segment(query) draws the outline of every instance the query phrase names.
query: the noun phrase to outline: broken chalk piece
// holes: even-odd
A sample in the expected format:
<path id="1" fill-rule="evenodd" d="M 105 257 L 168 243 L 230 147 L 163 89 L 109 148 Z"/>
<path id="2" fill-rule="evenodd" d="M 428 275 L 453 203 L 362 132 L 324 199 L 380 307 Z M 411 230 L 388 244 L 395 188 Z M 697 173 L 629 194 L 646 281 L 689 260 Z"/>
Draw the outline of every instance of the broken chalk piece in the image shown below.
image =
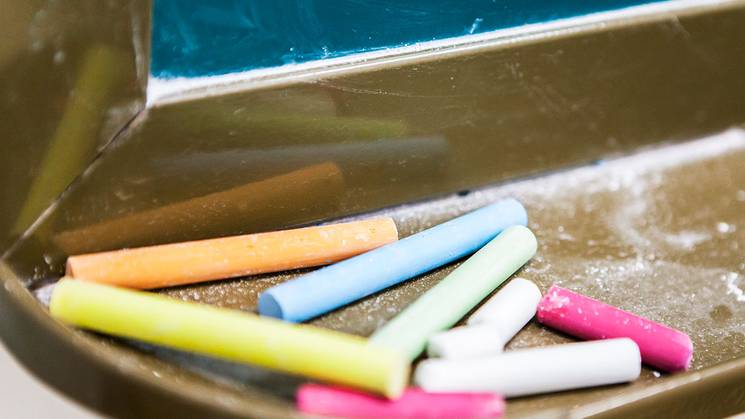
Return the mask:
<path id="1" fill-rule="evenodd" d="M 405 309 L 371 336 L 371 344 L 381 345 L 400 351 L 412 361 L 425 349 L 429 337 L 433 334 L 451 327 L 508 278 L 534 256 L 538 244 L 534 235 L 527 227 L 517 225 L 506 229 Z"/>
<path id="2" fill-rule="evenodd" d="M 513 397 L 626 382 L 639 378 L 641 367 L 639 349 L 633 340 L 626 338 L 599 341 L 575 343 L 512 351 L 486 358 L 462 360 L 430 359 L 421 362 L 415 371 L 414 381 L 426 391 L 437 392 L 475 392 L 492 391 L 502 394 L 506 397 Z"/>
<path id="3" fill-rule="evenodd" d="M 553 285 L 540 302 L 537 313 L 537 319 L 543 324 L 577 337 L 588 340 L 627 337 L 635 341 L 639 347 L 643 362 L 653 367 L 669 372 L 684 370 L 690 368 L 693 352 L 693 345 L 688 335 L 675 329 L 636 315 L 558 286 Z"/>
<path id="4" fill-rule="evenodd" d="M 176 300 L 158 294 L 124 289 L 82 280 L 63 279 L 54 286 L 49 309 L 53 317 L 69 324 L 99 332 L 238 362 L 242 362 L 343 385 L 356 387 L 394 398 L 400 395 L 408 382 L 409 362 L 399 354 L 390 350 L 369 345 L 365 338 L 307 325 L 294 325 L 244 312 Z"/>
<path id="5" fill-rule="evenodd" d="M 301 322 L 323 314 L 470 254 L 483 246 L 503 230 L 511 226 L 527 224 L 527 215 L 523 206 L 513 198 L 500 201 L 398 241 L 270 288 L 261 294 L 259 300 L 259 314 L 296 322 Z"/>
<path id="6" fill-rule="evenodd" d="M 397 240 L 398 236 L 396 225 L 391 218 L 377 218 L 368 220 L 246 235 L 136 248 L 68 257 L 66 274 L 71 277 L 131 288 L 146 289 L 188 284 L 205 281 L 323 265 L 351 257 Z"/>
<path id="7" fill-rule="evenodd" d="M 352 390 L 312 384 L 305 384 L 297 392 L 297 409 L 306 413 L 338 417 L 359 418 L 429 418 L 433 419 L 442 418 L 493 418 L 502 416 L 505 409 L 505 403 L 502 396 L 492 393 L 428 393 L 418 388 L 409 388 L 397 400 L 388 400 Z"/>
<path id="8" fill-rule="evenodd" d="M 533 282 L 520 278 L 515 278 L 508 283 L 478 309 L 467 321 L 467 326 L 458 327 L 448 331 L 437 333 L 429 338 L 428 355 L 449 358 L 464 358 L 489 355 L 501 352 L 505 344 L 511 340 L 535 315 L 538 304 L 541 299 L 541 293 L 539 289 Z"/>

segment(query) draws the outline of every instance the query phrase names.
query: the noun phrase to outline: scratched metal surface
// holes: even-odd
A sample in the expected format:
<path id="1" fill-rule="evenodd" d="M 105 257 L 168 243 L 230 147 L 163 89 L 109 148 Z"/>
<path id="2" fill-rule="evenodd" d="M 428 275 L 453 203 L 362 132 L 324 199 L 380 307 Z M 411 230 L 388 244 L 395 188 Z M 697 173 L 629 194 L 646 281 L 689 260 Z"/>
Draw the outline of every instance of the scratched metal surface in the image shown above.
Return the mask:
<path id="1" fill-rule="evenodd" d="M 643 151 L 635 155 L 544 176 L 467 192 L 437 200 L 389 209 L 368 215 L 391 215 L 404 237 L 500 198 L 515 196 L 525 204 L 540 245 L 536 257 L 518 273 L 536 282 L 544 291 L 554 282 L 685 331 L 691 336 L 696 349 L 691 372 L 669 376 L 647 368 L 635 383 L 510 400 L 508 407 L 509 416 L 517 417 L 539 414 L 550 416 L 594 414 L 694 380 L 703 370 L 745 356 L 745 155 L 745 131 L 732 131 L 715 137 Z M 259 395 L 277 406 L 279 412 L 290 413 L 292 395 L 300 379 L 166 349 L 128 342 L 138 349 L 205 377 L 217 387 Z M 459 265 L 455 263 L 314 320 L 311 324 L 367 336 Z M 231 280 L 164 290 L 164 294 L 180 299 L 255 312 L 257 295 L 266 288 L 295 277 L 302 271 Z M 508 346 L 513 349 L 567 342 L 573 340 L 532 322 Z M 174 373 L 173 367 L 162 369 L 156 365 L 152 371 L 164 380 Z M 44 286 L 36 294 L 43 300 L 49 288 Z"/>

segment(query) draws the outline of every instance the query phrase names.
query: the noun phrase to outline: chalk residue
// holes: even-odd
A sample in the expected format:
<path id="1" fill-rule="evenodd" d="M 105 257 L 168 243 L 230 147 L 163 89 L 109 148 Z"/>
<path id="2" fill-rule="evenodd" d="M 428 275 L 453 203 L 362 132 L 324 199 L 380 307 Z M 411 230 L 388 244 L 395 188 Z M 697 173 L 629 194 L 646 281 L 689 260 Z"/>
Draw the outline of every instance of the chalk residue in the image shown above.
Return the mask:
<path id="1" fill-rule="evenodd" d="M 411 221 L 424 220 L 412 226 L 418 230 L 480 207 L 505 197 L 516 196 L 540 205 L 561 205 L 569 207 L 577 205 L 571 200 L 567 199 L 569 194 L 581 193 L 588 196 L 600 192 L 614 192 L 623 189 L 638 197 L 642 197 L 652 183 L 658 185 L 663 182 L 662 171 L 708 159 L 736 150 L 745 150 L 745 130 L 733 129 L 720 134 L 689 142 L 643 151 L 636 154 L 607 161 L 599 165 L 582 167 L 545 176 L 477 190 L 466 196 L 453 195 L 439 200 L 400 206 L 378 212 L 374 215 L 391 216 L 400 224 L 411 226 Z M 628 204 L 624 207 L 630 217 L 642 215 L 646 207 L 645 203 L 628 198 Z M 550 201 L 558 197 L 563 198 L 559 201 Z M 350 217 L 346 219 L 354 219 L 360 217 Z"/>
<path id="2" fill-rule="evenodd" d="M 662 237 L 670 245 L 679 247 L 686 250 L 693 250 L 698 244 L 710 239 L 711 235 L 705 232 L 685 230 L 680 232 L 667 234 Z"/>
<path id="3" fill-rule="evenodd" d="M 521 275 L 534 281 L 545 290 L 553 283 L 575 289 L 644 316 L 672 324 L 690 334 L 695 344 L 708 347 L 723 339 L 732 339 L 742 331 L 736 321 L 714 324 L 710 314 L 717 304 L 726 305 L 735 318 L 745 318 L 741 279 L 731 276 L 734 266 L 717 266 L 715 251 L 730 250 L 710 245 L 711 241 L 724 236 L 735 242 L 730 225 L 721 226 L 706 206 L 691 206 L 691 222 L 681 222 L 664 194 L 673 192 L 670 174 L 685 172 L 687 166 L 745 151 L 745 131 L 732 130 L 725 133 L 686 143 L 665 146 L 595 165 L 565 171 L 542 177 L 482 189 L 433 201 L 397 207 L 379 212 L 396 220 L 403 237 L 502 198 L 515 196 L 525 204 L 530 215 L 530 225 L 537 234 L 540 245 L 538 255 L 522 270 Z M 382 324 L 445 274 L 441 270 L 372 297 L 323 320 L 325 326 L 353 331 L 352 321 L 364 313 L 371 316 L 373 325 L 365 328 L 367 332 Z M 511 343 L 511 347 L 524 347 L 562 342 L 562 338 L 543 331 L 530 328 Z M 697 358 L 693 368 L 701 368 L 707 363 L 724 361 L 731 355 L 725 351 L 710 350 L 705 357 Z M 716 178 L 706 179 L 712 185 L 719 185 Z"/>
<path id="4" fill-rule="evenodd" d="M 741 277 L 738 273 L 734 272 L 729 272 L 722 275 L 721 278 L 725 282 L 727 289 L 727 293 L 734 296 L 738 302 L 745 302 L 745 291 L 739 286 L 741 282 Z"/>

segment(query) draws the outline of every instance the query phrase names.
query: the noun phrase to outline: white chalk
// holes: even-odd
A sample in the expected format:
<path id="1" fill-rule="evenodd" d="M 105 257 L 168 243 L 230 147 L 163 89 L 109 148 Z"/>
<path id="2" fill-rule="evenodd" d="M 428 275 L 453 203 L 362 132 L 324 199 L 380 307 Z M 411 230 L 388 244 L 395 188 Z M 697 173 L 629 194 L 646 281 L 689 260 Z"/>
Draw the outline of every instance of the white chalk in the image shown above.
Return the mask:
<path id="1" fill-rule="evenodd" d="M 479 324 L 481 325 L 456 327 L 445 332 L 438 333 L 430 337 L 428 343 L 428 355 L 431 357 L 437 357 L 455 359 L 471 358 L 479 356 L 485 356 L 498 354 L 502 352 L 504 345 L 502 337 L 498 331 L 490 324 Z"/>
<path id="2" fill-rule="evenodd" d="M 625 338 L 585 342 L 513 351 L 487 358 L 462 360 L 445 360 L 431 359 L 420 362 L 414 376 L 415 383 L 425 390 L 432 392 L 479 392 L 488 391 L 502 394 L 506 397 L 513 397 L 632 381 L 639 376 L 641 368 L 641 359 L 638 346 L 631 339 Z"/>
<path id="3" fill-rule="evenodd" d="M 467 324 L 472 325 L 483 323 L 490 323 L 499 329 L 503 336 L 508 337 L 507 341 L 513 337 L 535 315 L 538 304 L 542 297 L 540 290 L 533 282 L 520 278 L 515 278 L 505 285 L 502 289 L 486 302 L 468 319 Z"/>
<path id="4" fill-rule="evenodd" d="M 433 335 L 429 340 L 428 355 L 446 358 L 459 358 L 480 357 L 493 355 L 501 352 L 505 344 L 515 336 L 531 319 L 535 315 L 537 307 L 542 297 L 539 288 L 531 281 L 519 278 L 515 278 L 506 285 L 495 295 L 485 303 L 468 319 L 466 327 L 459 327 Z"/>

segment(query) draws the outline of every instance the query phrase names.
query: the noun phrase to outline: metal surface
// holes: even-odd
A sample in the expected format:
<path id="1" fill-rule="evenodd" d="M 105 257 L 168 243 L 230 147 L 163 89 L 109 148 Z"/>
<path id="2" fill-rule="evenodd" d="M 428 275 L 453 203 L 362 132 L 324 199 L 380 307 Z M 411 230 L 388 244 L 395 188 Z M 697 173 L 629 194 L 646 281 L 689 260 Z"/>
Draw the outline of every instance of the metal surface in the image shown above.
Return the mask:
<path id="1" fill-rule="evenodd" d="M 593 415 L 623 417 L 630 414 L 652 417 L 669 414 L 678 417 L 719 417 L 745 409 L 745 330 L 742 325 L 745 320 L 745 261 L 740 248 L 745 241 L 745 136 L 742 132 L 656 149 L 618 160 L 388 210 L 369 215 L 391 215 L 403 236 L 413 233 L 503 197 L 516 196 L 525 203 L 540 244 L 538 254 L 518 275 L 536 281 L 544 291 L 554 282 L 689 332 L 696 348 L 692 372 L 667 376 L 645 368 L 642 378 L 631 384 L 511 400 L 507 411 L 514 417 L 540 414 L 548 417 Z M 112 368 L 125 375 L 127 383 L 144 390 L 132 390 L 130 409 L 117 410 L 120 416 L 155 415 L 170 396 L 182 403 L 208 403 L 211 414 L 242 414 L 254 417 L 280 417 L 290 414 L 293 390 L 301 380 L 262 370 L 175 351 L 78 332 L 50 323 L 39 309 L 40 324 L 32 329 L 48 339 L 52 330 L 67 345 L 77 347 L 91 368 Z M 456 263 L 315 320 L 312 324 L 362 335 L 368 335 L 456 267 Z M 163 290 L 166 294 L 180 299 L 253 311 L 259 291 L 300 274 L 293 272 Z M 510 349 L 570 341 L 567 337 L 532 323 L 511 342 Z M 44 285 L 34 291 L 39 299 L 46 300 L 51 286 Z M 120 396 L 100 394 L 98 401 Z M 18 296 L 31 299 L 21 288 Z"/>
<path id="2" fill-rule="evenodd" d="M 629 415 L 722 416 L 745 408 L 742 386 L 745 375 L 742 293 L 745 265 L 741 255 L 745 231 L 745 150 L 738 135 L 666 148 L 614 162 L 567 171 L 576 166 L 665 142 L 686 140 L 745 122 L 745 2 L 723 2 L 693 9 L 509 40 L 484 41 L 446 51 L 430 51 L 387 60 L 266 79 L 242 92 L 154 104 L 123 131 L 48 211 L 26 238 L 16 242 L 0 264 L 0 334 L 19 358 L 51 384 L 104 413 L 125 417 L 188 415 L 216 417 L 282 417 L 292 414 L 291 396 L 297 379 L 252 368 L 76 331 L 53 322 L 28 289 L 44 300 L 68 253 L 272 229 L 332 219 L 461 190 L 459 195 L 390 210 L 403 234 L 410 234 L 502 196 L 515 195 L 525 202 L 541 246 L 538 256 L 521 272 L 545 288 L 554 281 L 691 332 L 697 350 L 692 373 L 657 377 L 650 370 L 635 384 L 521 399 L 510 403 L 510 415 Z M 451 270 L 452 265 L 318 319 L 313 323 L 362 335 L 370 333 Z M 297 274 L 288 272 L 163 291 L 176 297 L 253 311 L 258 291 Z M 512 343 L 513 348 L 568 340 L 533 324 Z M 470 192 L 472 188 L 496 182 L 503 185 Z M 15 223 L 16 215 L 3 215 L 3 223 Z"/>
<path id="3" fill-rule="evenodd" d="M 745 246 L 745 131 L 705 140 L 662 148 L 614 161 L 419 204 L 397 208 L 370 215 L 392 215 L 404 237 L 501 198 L 515 196 L 525 204 L 530 216 L 529 224 L 539 240 L 539 253 L 518 275 L 536 282 L 544 292 L 554 282 L 690 333 L 696 349 L 691 373 L 668 376 L 645 369 L 644 376 L 633 384 L 519 399 L 508 404 L 509 414 L 518 416 L 539 413 L 584 415 L 603 412 L 614 406 L 630 404 L 648 395 L 696 381 L 711 367 L 745 356 L 745 263 L 741 246 Z M 456 267 L 456 263 L 310 322 L 317 325 L 356 334 L 369 335 Z M 293 273 L 163 290 L 174 297 L 255 312 L 257 295 L 264 289 L 298 275 Z M 234 367 L 229 371 L 207 360 L 155 349 L 154 353 L 190 368 L 216 371 L 248 386 L 260 388 L 266 377 L 256 375 L 256 369 Z M 509 344 L 510 349 L 566 342 L 573 340 L 533 322 Z M 677 410 L 681 415 L 704 416 L 737 412 L 745 407 L 745 389 L 740 388 L 731 406 L 719 406 L 700 403 Z M 736 377 L 729 384 L 745 383 L 745 377 Z M 279 388 L 276 392 L 288 396 L 293 392 Z"/>
<path id="4" fill-rule="evenodd" d="M 658 149 L 613 161 L 433 201 L 370 214 L 392 216 L 404 237 L 501 198 L 515 196 L 525 204 L 540 244 L 538 254 L 518 275 L 536 282 L 544 292 L 553 282 L 685 331 L 691 336 L 696 349 L 691 373 L 668 375 L 645 368 L 642 377 L 632 384 L 517 399 L 508 404 L 509 415 L 520 416 L 538 414 L 587 416 L 617 409 L 653 417 L 661 413 L 692 417 L 721 416 L 745 409 L 745 376 L 733 373 L 724 389 L 734 392 L 725 406 L 710 402 L 723 396 L 721 388 L 697 387 L 698 402 L 675 400 L 672 405 L 635 407 L 636 402 L 667 391 L 684 393 L 685 387 L 713 375 L 722 380 L 729 370 L 744 370 L 745 336 L 745 258 L 741 255 L 745 240 L 745 130 L 703 140 Z M 369 335 L 456 267 L 456 263 L 310 322 L 317 325 L 356 334 Z M 290 273 L 164 290 L 165 294 L 182 299 L 255 312 L 257 295 L 263 290 L 298 274 Z M 146 351 L 191 369 L 225 376 L 249 388 L 265 390 L 271 382 L 272 393 L 291 398 L 294 381 L 246 367 L 231 366 L 175 352 L 145 347 Z M 510 343 L 509 349 L 567 342 L 573 340 L 533 322 Z"/>
<path id="5" fill-rule="evenodd" d="M 355 64 L 326 75 L 322 70 L 264 81 L 239 93 L 162 104 L 153 103 L 83 175 L 29 237 L 19 242 L 7 257 L 20 275 L 31 280 L 59 272 L 67 254 L 266 230 L 351 214 L 584 163 L 662 141 L 674 141 L 725 128 L 745 120 L 742 98 L 745 94 L 745 43 L 745 10 L 740 3 L 725 3 L 725 7 L 706 7 L 612 22 L 509 41 L 484 41 L 447 52 L 435 51 L 390 62 Z M 249 194 L 234 194 L 211 205 L 198 203 L 203 197 L 240 187 L 253 191 Z M 286 178 L 304 178 L 306 193 L 265 185 L 297 183 Z M 326 162 L 337 166 L 333 181 L 313 168 Z"/>
<path id="6" fill-rule="evenodd" d="M 3 29 L 3 38 L 0 44 L 0 136 L 7 151 L 0 156 L 0 238 L 0 254 L 19 237 L 93 159 L 97 153 L 144 105 L 145 85 L 147 81 L 147 61 L 142 58 L 148 51 L 149 2 L 144 0 L 120 1 L 85 0 L 73 3 L 36 0 L 5 0 L 0 7 L 0 25 Z"/>

